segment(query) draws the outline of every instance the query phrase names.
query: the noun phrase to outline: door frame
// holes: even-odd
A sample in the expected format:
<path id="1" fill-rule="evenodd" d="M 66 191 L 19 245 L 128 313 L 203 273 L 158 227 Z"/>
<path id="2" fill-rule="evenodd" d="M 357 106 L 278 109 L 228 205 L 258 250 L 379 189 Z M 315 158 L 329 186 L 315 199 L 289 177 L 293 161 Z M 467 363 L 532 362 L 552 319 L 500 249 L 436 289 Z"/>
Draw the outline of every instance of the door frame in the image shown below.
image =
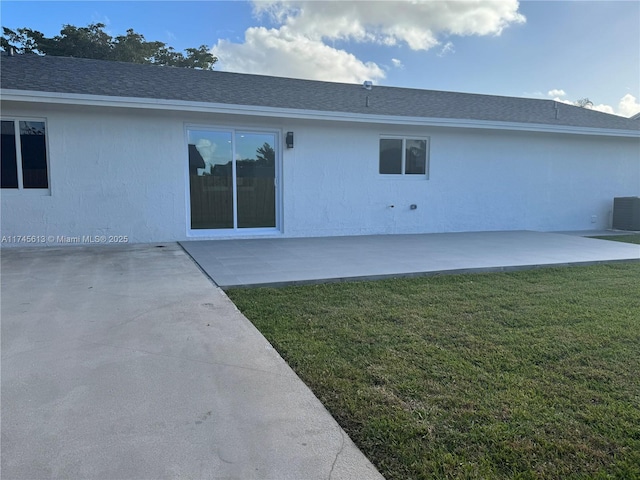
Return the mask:
<path id="1" fill-rule="evenodd" d="M 281 235 L 282 231 L 282 160 L 283 156 L 282 149 L 282 129 L 266 128 L 257 126 L 227 125 L 192 123 L 184 123 L 184 147 L 183 166 L 185 174 L 186 231 L 186 235 L 190 238 L 215 237 L 247 237 Z M 189 138 L 188 134 L 189 130 L 201 130 L 231 133 L 232 137 L 233 210 L 234 218 L 234 227 L 222 229 L 191 229 L 191 200 L 190 189 L 189 156 L 188 152 Z M 274 180 L 275 196 L 275 227 L 245 228 L 237 228 L 237 184 L 235 151 L 236 153 L 236 134 L 241 133 L 256 134 L 273 134 L 275 139 L 275 176 Z"/>

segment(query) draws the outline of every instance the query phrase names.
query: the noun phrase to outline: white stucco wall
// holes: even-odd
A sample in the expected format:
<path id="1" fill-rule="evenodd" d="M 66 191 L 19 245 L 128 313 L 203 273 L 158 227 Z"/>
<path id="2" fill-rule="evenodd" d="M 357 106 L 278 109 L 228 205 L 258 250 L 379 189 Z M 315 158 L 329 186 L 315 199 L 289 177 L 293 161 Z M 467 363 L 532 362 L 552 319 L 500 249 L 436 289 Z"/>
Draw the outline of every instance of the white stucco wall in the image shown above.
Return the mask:
<path id="1" fill-rule="evenodd" d="M 345 128 L 309 125 L 297 126 L 295 151 L 285 152 L 287 196 L 295 198 L 284 211 L 289 235 L 322 235 L 531 229 L 536 230 L 585 230 L 610 228 L 613 197 L 640 195 L 640 142 L 636 139 L 481 130 L 459 130 L 435 128 L 364 126 Z M 430 178 L 389 178 L 378 175 L 378 137 L 385 134 L 430 137 Z M 410 204 L 416 204 L 418 208 L 411 211 Z"/>
<path id="2" fill-rule="evenodd" d="M 43 235 L 49 237 L 69 236 L 123 235 L 133 242 L 173 240 L 183 234 L 185 186 L 184 177 L 184 134 L 176 120 L 160 116 L 152 118 L 139 112 L 100 112 L 85 110 L 79 114 L 75 110 L 50 108 L 18 110 L 3 108 L 3 119 L 15 113 L 46 118 L 49 165 L 50 195 L 35 195 L 31 192 L 2 191 L 2 235 Z"/>
<path id="3" fill-rule="evenodd" d="M 326 122 L 125 109 L 44 105 L 21 106 L 7 102 L 3 107 L 2 117 L 28 116 L 46 119 L 49 160 L 50 196 L 2 190 L 2 236 L 35 235 L 49 238 L 105 235 L 126 236 L 130 242 L 157 242 L 187 239 L 187 150 L 184 130 L 186 124 L 192 124 L 289 131 L 295 132 L 295 148 L 282 151 L 280 228 L 285 236 L 311 236 L 493 230 L 581 230 L 610 228 L 613 197 L 640 195 L 640 139 L 483 130 L 472 130 Z M 384 177 L 378 174 L 378 142 L 380 135 L 430 136 L 430 178 Z"/>

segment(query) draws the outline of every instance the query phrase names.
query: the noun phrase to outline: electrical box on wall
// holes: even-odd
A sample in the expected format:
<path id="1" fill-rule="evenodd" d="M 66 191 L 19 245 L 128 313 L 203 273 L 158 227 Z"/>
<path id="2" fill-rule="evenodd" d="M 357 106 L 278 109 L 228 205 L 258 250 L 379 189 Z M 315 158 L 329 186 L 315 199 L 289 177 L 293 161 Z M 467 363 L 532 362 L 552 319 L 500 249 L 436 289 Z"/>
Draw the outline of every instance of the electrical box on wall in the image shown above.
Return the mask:
<path id="1" fill-rule="evenodd" d="M 613 219 L 613 229 L 621 230 L 640 231 L 640 197 L 619 197 L 614 198 Z"/>

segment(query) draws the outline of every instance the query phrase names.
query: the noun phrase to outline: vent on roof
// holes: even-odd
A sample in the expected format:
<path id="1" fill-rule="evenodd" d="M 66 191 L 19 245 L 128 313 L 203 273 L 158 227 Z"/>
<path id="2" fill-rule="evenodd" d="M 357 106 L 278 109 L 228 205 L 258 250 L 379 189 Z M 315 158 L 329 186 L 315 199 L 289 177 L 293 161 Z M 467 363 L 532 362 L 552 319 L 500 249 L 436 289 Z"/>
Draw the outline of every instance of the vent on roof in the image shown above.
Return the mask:
<path id="1" fill-rule="evenodd" d="M 369 80 L 363 82 L 363 88 L 367 90 L 371 90 L 372 88 L 372 81 L 367 81 Z"/>

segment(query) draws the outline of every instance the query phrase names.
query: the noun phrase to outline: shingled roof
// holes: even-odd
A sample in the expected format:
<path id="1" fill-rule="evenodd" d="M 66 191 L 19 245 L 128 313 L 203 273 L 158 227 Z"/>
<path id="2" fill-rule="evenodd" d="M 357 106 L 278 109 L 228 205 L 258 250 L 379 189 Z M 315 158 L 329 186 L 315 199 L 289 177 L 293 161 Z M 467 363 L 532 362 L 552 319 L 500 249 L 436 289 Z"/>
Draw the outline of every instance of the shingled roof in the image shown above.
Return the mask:
<path id="1" fill-rule="evenodd" d="M 2 55 L 0 62 L 1 89 L 113 97 L 122 97 L 289 109 L 304 111 L 337 112 L 363 116 L 373 115 L 435 119 L 464 120 L 531 124 L 613 130 L 640 131 L 640 122 L 630 119 L 542 99 L 534 99 L 378 86 L 367 91 L 362 85 L 304 80 L 287 78 L 136 64 L 67 57 L 24 55 Z"/>

